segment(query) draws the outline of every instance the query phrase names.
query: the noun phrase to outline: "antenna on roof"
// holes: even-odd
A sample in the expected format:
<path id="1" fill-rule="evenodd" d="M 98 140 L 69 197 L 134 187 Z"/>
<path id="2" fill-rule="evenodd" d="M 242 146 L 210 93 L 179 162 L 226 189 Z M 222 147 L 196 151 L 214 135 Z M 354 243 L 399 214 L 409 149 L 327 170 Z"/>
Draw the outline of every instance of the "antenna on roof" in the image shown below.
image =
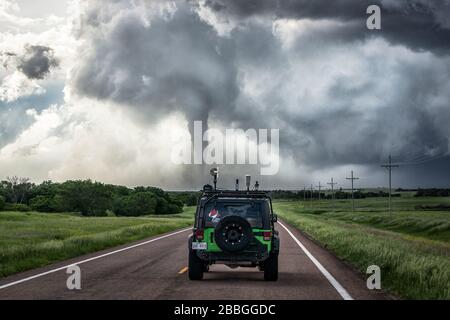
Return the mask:
<path id="1" fill-rule="evenodd" d="M 213 176 L 214 190 L 216 190 L 217 182 L 218 175 L 219 171 L 218 168 L 213 168 L 210 170 L 210 174 Z"/>
<path id="2" fill-rule="evenodd" d="M 246 183 L 247 191 L 251 191 L 250 190 L 251 176 L 250 175 L 246 175 Z"/>

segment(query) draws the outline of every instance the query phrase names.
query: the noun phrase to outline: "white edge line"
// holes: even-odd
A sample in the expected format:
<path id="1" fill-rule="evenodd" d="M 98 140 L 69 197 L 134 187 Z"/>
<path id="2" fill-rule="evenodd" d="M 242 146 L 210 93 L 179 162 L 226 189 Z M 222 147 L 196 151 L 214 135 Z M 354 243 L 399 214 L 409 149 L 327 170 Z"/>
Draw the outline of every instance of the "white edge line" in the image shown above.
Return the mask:
<path id="1" fill-rule="evenodd" d="M 344 300 L 354 300 L 351 296 L 345 289 L 323 266 L 310 252 L 293 234 L 288 228 L 279 221 L 278 222 L 288 233 L 303 251 L 319 270 L 326 278 L 330 283 L 337 291 Z"/>
<path id="2" fill-rule="evenodd" d="M 159 237 L 143 242 L 130 246 L 116 250 L 97 256 L 93 257 L 61 267 L 57 268 L 38 274 L 16 281 L 0 286 L 0 290 L 12 286 L 37 278 L 56 272 L 66 269 L 69 267 L 81 264 L 102 258 L 111 255 L 124 251 L 128 250 L 159 240 L 193 229 L 190 227 L 168 234 Z"/>

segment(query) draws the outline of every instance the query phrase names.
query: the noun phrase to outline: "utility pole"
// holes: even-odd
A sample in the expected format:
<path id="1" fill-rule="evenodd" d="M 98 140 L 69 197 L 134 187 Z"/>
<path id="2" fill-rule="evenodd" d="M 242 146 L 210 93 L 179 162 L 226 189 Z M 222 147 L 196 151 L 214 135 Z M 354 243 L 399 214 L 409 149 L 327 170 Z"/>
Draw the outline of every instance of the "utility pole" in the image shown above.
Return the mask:
<path id="1" fill-rule="evenodd" d="M 336 181 L 335 183 L 333 178 L 331 178 L 331 182 L 327 183 L 327 184 L 331 185 L 332 196 L 332 200 L 334 200 L 334 186 L 338 184 Z"/>
<path id="2" fill-rule="evenodd" d="M 311 204 L 311 208 L 312 208 L 313 202 L 313 186 L 311 183 L 311 196 L 310 200 Z"/>
<path id="3" fill-rule="evenodd" d="M 389 162 L 386 164 L 381 165 L 381 167 L 387 168 L 389 171 L 389 213 L 392 213 L 391 197 L 392 189 L 392 168 L 396 168 L 400 166 L 392 164 L 391 154 L 390 156 L 389 154 Z"/>
<path id="4" fill-rule="evenodd" d="M 335 194 L 334 196 L 334 186 L 337 185 L 337 182 L 334 182 L 333 176 L 331 179 L 331 182 L 327 183 L 327 184 L 331 185 L 332 199 L 334 205 Z"/>
<path id="5" fill-rule="evenodd" d="M 304 187 L 303 192 L 304 198 L 305 203 L 306 201 L 306 187 Z"/>
<path id="6" fill-rule="evenodd" d="M 319 192 L 318 199 L 320 202 L 321 198 L 321 188 L 322 186 L 319 180 L 319 185 L 315 187 L 317 187 Z"/>
<path id="7" fill-rule="evenodd" d="M 358 177 L 354 177 L 354 174 L 352 169 L 351 173 L 351 177 L 346 177 L 347 180 L 351 180 L 352 199 L 352 213 L 354 213 L 354 180 L 358 180 L 359 179 Z"/>

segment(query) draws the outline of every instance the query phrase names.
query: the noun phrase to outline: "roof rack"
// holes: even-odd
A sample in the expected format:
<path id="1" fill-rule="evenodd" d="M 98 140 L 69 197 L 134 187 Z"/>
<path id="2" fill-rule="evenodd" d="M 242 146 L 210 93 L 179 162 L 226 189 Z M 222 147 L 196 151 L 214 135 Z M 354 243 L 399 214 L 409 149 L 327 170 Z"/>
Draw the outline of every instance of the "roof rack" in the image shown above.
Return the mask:
<path id="1" fill-rule="evenodd" d="M 232 197 L 253 198 L 266 198 L 270 197 L 267 192 L 263 191 L 248 191 L 244 190 L 240 191 L 230 190 L 202 190 L 203 194 L 201 195 L 211 197 L 209 196 L 222 197 Z"/>

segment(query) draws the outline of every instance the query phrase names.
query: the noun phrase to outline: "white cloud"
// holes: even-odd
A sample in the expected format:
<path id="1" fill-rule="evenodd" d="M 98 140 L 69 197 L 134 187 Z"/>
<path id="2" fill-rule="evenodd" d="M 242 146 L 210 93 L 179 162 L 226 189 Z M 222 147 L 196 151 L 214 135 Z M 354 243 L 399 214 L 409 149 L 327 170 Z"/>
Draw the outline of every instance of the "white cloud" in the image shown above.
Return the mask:
<path id="1" fill-rule="evenodd" d="M 175 114 L 153 127 L 143 127 L 136 124 L 127 115 L 113 107 L 84 99 L 62 106 L 53 106 L 39 113 L 30 109 L 27 114 L 35 118 L 35 122 L 13 142 L 0 149 L 0 176 L 14 174 L 31 177 L 35 180 L 51 179 L 58 181 L 77 178 L 91 178 L 97 180 L 131 185 L 142 184 L 170 184 L 169 180 L 180 168 L 170 163 L 171 141 L 182 133 L 171 128 L 186 128 L 184 118 Z M 187 129 L 184 129 L 184 134 L 188 134 Z"/>
<path id="2" fill-rule="evenodd" d="M 64 23 L 64 18 L 62 15 L 48 14 L 49 8 L 55 9 L 55 7 L 62 6 L 63 8 L 67 5 L 62 5 L 64 2 L 60 0 L 43 0 L 36 2 L 37 6 L 33 6 L 32 4 L 23 3 L 19 4 L 17 1 L 7 0 L 2 0 L 0 3 L 0 26 L 3 31 L 15 34 L 18 34 L 26 32 L 42 32 L 50 28 L 55 27 Z M 23 5 L 34 7 L 34 10 L 39 11 L 37 10 L 47 11 L 47 13 L 41 15 L 25 16 L 23 15 L 23 11 L 29 12 L 29 10 L 23 10 Z"/>
<path id="3" fill-rule="evenodd" d="M 37 81 L 28 79 L 24 74 L 18 71 L 13 72 L 13 73 L 6 76 L 1 80 L 0 85 L 0 101 L 12 102 L 23 96 L 36 95 L 41 95 L 45 93 L 45 89 L 38 84 Z"/>

